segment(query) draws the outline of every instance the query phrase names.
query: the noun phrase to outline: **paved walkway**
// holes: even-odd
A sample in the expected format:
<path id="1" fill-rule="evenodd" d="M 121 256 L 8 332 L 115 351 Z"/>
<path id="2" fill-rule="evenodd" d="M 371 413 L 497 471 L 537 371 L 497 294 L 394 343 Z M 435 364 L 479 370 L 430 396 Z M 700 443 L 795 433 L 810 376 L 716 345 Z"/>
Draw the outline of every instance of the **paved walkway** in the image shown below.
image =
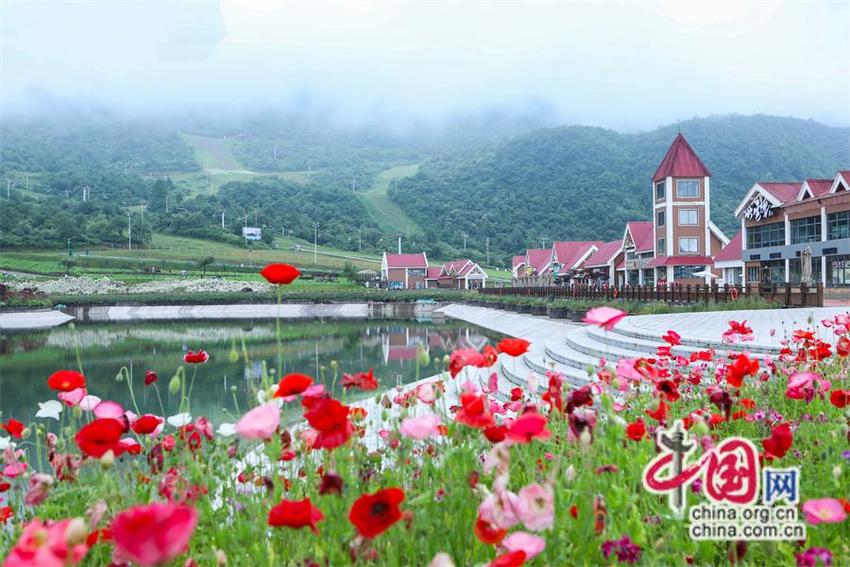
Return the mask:
<path id="1" fill-rule="evenodd" d="M 0 313 L 0 330 L 35 330 L 51 328 L 66 323 L 74 318 L 60 311 L 50 310 L 39 311 L 13 312 Z"/>
<path id="2" fill-rule="evenodd" d="M 755 340 L 745 346 L 772 350 L 780 348 L 780 341 L 791 336 L 793 330 L 802 328 L 817 330 L 822 338 L 834 342 L 834 335 L 821 325 L 822 320 L 831 319 L 836 315 L 850 311 L 849 307 L 827 307 L 821 308 L 777 309 L 709 312 L 659 315 L 648 315 L 627 317 L 617 326 L 616 331 L 620 333 L 659 337 L 671 329 L 679 333 L 685 343 L 698 343 L 715 346 L 722 344 L 722 333 L 727 329 L 729 320 L 744 321 L 753 329 Z"/>

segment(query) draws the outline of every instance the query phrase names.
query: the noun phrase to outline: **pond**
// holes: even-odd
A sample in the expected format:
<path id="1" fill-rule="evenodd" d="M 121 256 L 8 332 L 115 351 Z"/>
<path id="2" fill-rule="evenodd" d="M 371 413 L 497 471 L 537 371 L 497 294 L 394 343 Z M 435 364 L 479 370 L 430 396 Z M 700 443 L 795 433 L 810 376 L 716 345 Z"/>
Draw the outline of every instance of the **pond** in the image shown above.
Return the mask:
<path id="1" fill-rule="evenodd" d="M 263 370 L 278 367 L 278 351 L 274 321 L 245 320 L 138 323 L 88 323 L 64 326 L 45 331 L 3 334 L 0 338 L 0 421 L 13 417 L 29 424 L 38 410 L 38 403 L 57 398 L 46 385 L 47 377 L 58 369 L 78 369 L 77 354 L 78 350 L 90 394 L 133 408 L 127 383 L 115 380 L 123 366 L 132 373 L 136 401 L 141 412 L 163 414 L 155 388 L 143 386 L 145 372 L 152 369 L 159 375 L 158 385 L 166 416 L 178 413 L 180 397 L 169 393 L 168 382 L 182 363 L 185 350 L 205 349 L 211 357 L 204 365 L 185 365 L 187 379 L 197 370 L 191 401 L 191 413 L 196 417 L 203 415 L 215 423 L 232 420 L 237 404 L 240 413 L 251 407 Z M 281 321 L 283 373 L 299 372 L 309 374 L 341 397 L 341 374 L 373 370 L 382 390 L 440 373 L 445 368 L 442 358 L 457 348 L 480 348 L 501 338 L 499 334 L 454 319 L 436 322 L 394 319 L 370 320 L 323 320 Z M 373 395 L 350 392 L 347 397 Z"/>

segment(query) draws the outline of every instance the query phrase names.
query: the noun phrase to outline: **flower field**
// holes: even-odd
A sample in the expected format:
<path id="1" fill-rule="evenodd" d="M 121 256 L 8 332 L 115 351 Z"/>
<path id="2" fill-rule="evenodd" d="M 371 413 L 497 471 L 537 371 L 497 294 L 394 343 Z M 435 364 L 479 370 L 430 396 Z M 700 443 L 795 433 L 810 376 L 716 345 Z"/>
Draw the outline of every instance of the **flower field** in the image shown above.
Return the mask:
<path id="1" fill-rule="evenodd" d="M 850 357 L 849 314 L 793 331 L 779 356 L 769 357 L 745 351 L 754 334 L 745 322 L 732 321 L 723 337 L 730 350 L 685 351 L 672 328 L 653 357 L 598 362 L 584 386 L 570 386 L 558 373 L 499 392 L 498 361 L 510 364 L 530 347 L 523 339 L 507 339 L 479 350 L 455 350 L 441 375 L 401 388 L 379 391 L 381 377 L 369 369 L 336 377 L 346 392 L 337 400 L 312 376 L 265 371 L 251 408 L 223 399 L 234 421 L 216 424 L 192 412 L 192 392 L 210 354 L 191 350 L 171 368 L 151 368 L 142 379 L 120 374 L 132 397 L 145 389 L 181 400 L 179 414 L 145 414 L 101 397 L 87 387 L 84 364 L 43 377 L 57 397 L 43 403 L 33 423 L 21 423 L 12 415 L 0 416 L 0 550 L 6 567 L 92 565 L 264 565 L 331 566 L 352 564 L 457 566 L 476 565 L 850 565 Z M 710 541 L 691 539 L 687 521 L 671 509 L 668 482 L 677 475 L 685 509 L 710 501 L 744 502 L 748 468 L 736 460 L 714 460 L 730 437 L 751 440 L 750 468 L 799 469 L 799 499 L 792 503 L 806 532 L 804 539 Z M 677 423 L 694 443 L 688 467 L 678 471 L 648 466 L 664 454 L 661 439 Z M 605 306 L 588 312 L 587 323 L 613 329 L 625 314 Z M 262 275 L 281 291 L 298 276 L 297 269 L 269 266 Z M 363 392 L 375 393 L 367 402 L 348 403 Z"/>

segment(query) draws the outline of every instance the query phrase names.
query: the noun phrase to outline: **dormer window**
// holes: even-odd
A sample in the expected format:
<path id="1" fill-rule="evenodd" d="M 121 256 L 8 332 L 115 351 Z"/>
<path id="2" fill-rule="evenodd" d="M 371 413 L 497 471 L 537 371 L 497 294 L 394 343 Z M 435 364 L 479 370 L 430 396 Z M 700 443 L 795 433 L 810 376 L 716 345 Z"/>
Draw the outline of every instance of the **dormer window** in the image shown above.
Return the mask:
<path id="1" fill-rule="evenodd" d="M 665 198 L 665 181 L 660 181 L 655 184 L 655 192 L 657 200 L 661 200 Z"/>

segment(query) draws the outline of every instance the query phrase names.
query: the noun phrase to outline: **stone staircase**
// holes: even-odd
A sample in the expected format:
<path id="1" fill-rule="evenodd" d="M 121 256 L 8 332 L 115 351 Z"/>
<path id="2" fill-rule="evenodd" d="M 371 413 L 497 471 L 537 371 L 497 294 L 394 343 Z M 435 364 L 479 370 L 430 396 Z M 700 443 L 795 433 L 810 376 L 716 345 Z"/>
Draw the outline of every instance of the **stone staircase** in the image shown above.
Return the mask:
<path id="1" fill-rule="evenodd" d="M 530 351 L 517 360 L 509 359 L 501 361 L 501 374 L 509 383 L 525 387 L 531 374 L 535 375 L 542 390 L 548 382 L 544 375 L 550 370 L 562 373 L 567 382 L 574 386 L 580 386 L 589 382 L 601 359 L 605 359 L 610 367 L 614 367 L 619 359 L 651 356 L 655 354 L 658 346 L 666 344 L 661 337 L 629 327 L 606 332 L 597 326 L 588 325 L 571 328 L 557 337 L 546 341 L 542 344 L 533 344 Z M 711 347 L 719 351 L 735 350 L 721 341 L 690 341 L 683 339 L 683 344 L 672 348 L 672 354 L 687 357 L 693 352 Z M 737 348 L 760 354 L 776 354 L 776 348 L 748 343 Z"/>

